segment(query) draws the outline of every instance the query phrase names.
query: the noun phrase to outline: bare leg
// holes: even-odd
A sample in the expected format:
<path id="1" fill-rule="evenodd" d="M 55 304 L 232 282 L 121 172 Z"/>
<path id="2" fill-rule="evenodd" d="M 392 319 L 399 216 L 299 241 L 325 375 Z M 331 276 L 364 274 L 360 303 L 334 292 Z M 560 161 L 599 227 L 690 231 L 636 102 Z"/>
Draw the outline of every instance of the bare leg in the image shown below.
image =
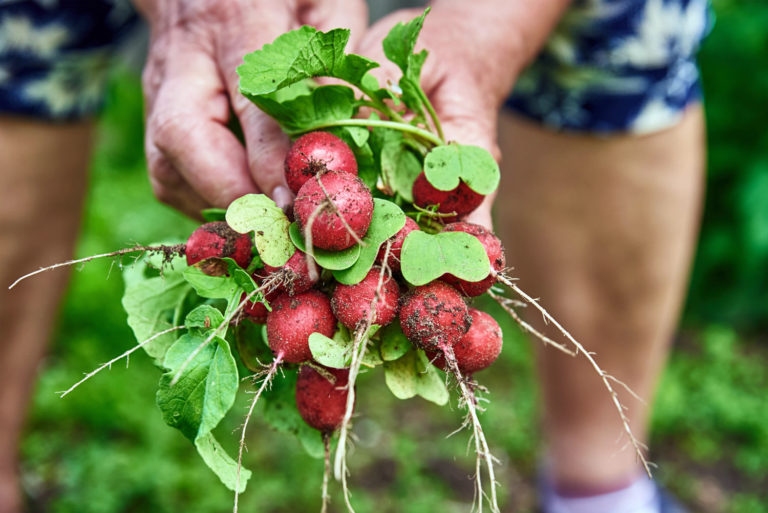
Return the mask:
<path id="1" fill-rule="evenodd" d="M 0 355 L 0 511 L 14 513 L 21 509 L 17 472 L 18 443 L 39 363 L 44 354 L 61 296 L 69 275 L 67 271 L 53 271 L 24 282 L 12 291 L 4 290 L 17 276 L 42 266 L 71 258 L 79 224 L 91 143 L 92 122 L 57 125 L 0 116 L 0 280 L 0 321 L 4 338 Z"/>
<path id="2" fill-rule="evenodd" d="M 702 191 L 705 148 L 702 111 L 699 105 L 690 108 L 682 122 L 673 128 L 647 136 L 620 136 L 609 138 L 556 134 L 506 114 L 502 122 L 503 182 L 498 205 L 498 229 L 506 245 L 507 259 L 524 290 L 541 300 L 542 304 L 589 349 L 607 372 L 622 380 L 649 403 L 678 319 L 698 227 Z M 539 350 L 539 366 L 543 397 L 543 418 L 553 479 L 562 491 L 575 490 L 598 493 L 627 484 L 640 472 L 633 450 L 626 445 L 617 414 L 601 382 L 583 358 L 572 359 L 554 350 Z M 636 436 L 645 441 L 650 407 L 620 392 Z"/>

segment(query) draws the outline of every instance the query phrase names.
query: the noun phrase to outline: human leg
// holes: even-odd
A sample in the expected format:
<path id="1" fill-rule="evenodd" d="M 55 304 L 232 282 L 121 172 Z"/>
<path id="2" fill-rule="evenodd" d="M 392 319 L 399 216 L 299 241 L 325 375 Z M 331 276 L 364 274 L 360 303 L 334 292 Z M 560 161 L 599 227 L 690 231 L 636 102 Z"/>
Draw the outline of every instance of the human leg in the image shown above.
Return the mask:
<path id="1" fill-rule="evenodd" d="M 54 124 L 9 117 L 0 117 L 0 261 L 0 282 L 6 287 L 22 274 L 40 267 L 71 258 L 79 224 L 91 144 L 92 122 L 84 121 L 62 124 Z M 18 444 L 39 363 L 44 354 L 69 272 L 64 269 L 41 274 L 0 295 L 0 321 L 4 335 L 0 360 L 0 511 L 11 513 L 21 511 L 17 472 Z"/>
<path id="2" fill-rule="evenodd" d="M 537 298 L 595 357 L 603 369 L 625 383 L 647 402 L 641 403 L 617 386 L 635 436 L 646 441 L 651 399 L 657 379 L 666 357 L 685 291 L 689 267 L 697 231 L 703 182 L 704 152 L 703 117 L 700 106 L 690 106 L 681 122 L 669 129 L 644 136 L 616 136 L 608 138 L 558 134 L 506 114 L 502 119 L 500 140 L 503 156 L 503 176 L 497 215 L 497 229 L 506 245 L 507 261 L 523 289 Z M 538 361 L 543 399 L 543 417 L 551 479 L 563 493 L 595 494 L 629 484 L 641 472 L 637 459 L 622 430 L 618 414 L 602 383 L 583 357 L 574 359 L 548 349 L 540 349 Z"/>

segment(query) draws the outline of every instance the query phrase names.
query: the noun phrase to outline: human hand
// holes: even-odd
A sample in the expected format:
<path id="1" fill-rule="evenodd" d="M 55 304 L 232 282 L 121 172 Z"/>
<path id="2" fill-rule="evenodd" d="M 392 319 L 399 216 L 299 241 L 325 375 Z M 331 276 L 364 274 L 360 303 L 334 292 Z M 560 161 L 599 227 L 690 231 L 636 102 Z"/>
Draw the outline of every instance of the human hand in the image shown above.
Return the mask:
<path id="1" fill-rule="evenodd" d="M 544 0 L 540 2 L 509 2 L 505 0 L 485 0 L 474 2 L 451 0 L 435 0 L 422 28 L 417 51 L 425 47 L 430 52 L 421 74 L 422 87 L 432 103 L 441 122 L 446 139 L 482 147 L 491 152 L 498 161 L 501 157 L 497 141 L 497 125 L 499 108 L 511 89 L 517 74 L 535 54 L 567 5 L 569 0 Z M 371 71 L 383 85 L 389 82 L 396 84 L 400 76 L 400 70 L 385 58 L 380 42 L 396 22 L 406 22 L 420 14 L 420 8 L 397 11 L 374 24 L 360 42 L 358 52 L 382 63 L 382 68 Z M 491 227 L 490 209 L 495 195 L 487 196 L 481 206 L 468 216 L 469 221 Z"/>
<path id="2" fill-rule="evenodd" d="M 435 7 L 427 17 L 419 39 L 419 46 L 428 49 L 429 55 L 422 71 L 422 87 L 432 103 L 440 120 L 446 140 L 481 146 L 491 152 L 498 161 L 500 157 L 496 134 L 497 117 L 499 105 L 511 83 L 511 77 L 502 77 L 498 65 L 485 68 L 483 60 L 476 57 L 476 48 L 468 47 L 466 42 L 457 40 L 455 27 L 467 27 L 458 10 L 446 10 Z M 397 22 L 405 22 L 421 14 L 419 9 L 398 10 L 372 26 L 360 42 L 358 52 L 382 63 L 382 67 L 371 72 L 376 75 L 381 84 L 397 83 L 401 73 L 397 67 L 385 58 L 380 42 Z M 478 209 L 470 215 L 470 221 L 490 227 L 490 207 L 493 199 L 489 196 Z"/>
<path id="3" fill-rule="evenodd" d="M 350 27 L 352 36 L 361 34 L 367 22 L 367 6 L 362 0 L 296 0 L 284 2 L 265 0 L 136 0 L 137 7 L 148 20 L 151 28 L 151 39 L 148 60 L 142 77 L 146 104 L 146 129 L 145 144 L 151 184 L 158 199 L 192 216 L 198 217 L 201 209 L 211 206 L 225 207 L 234 199 L 247 193 L 260 192 L 268 194 L 283 208 L 293 200 L 290 191 L 284 184 L 283 162 L 290 142 L 275 122 L 260 111 L 238 92 L 238 78 L 235 71 L 245 54 L 254 51 L 283 33 L 306 24 L 325 30 L 338 27 Z M 226 125 L 233 112 L 243 129 L 245 148 Z"/>

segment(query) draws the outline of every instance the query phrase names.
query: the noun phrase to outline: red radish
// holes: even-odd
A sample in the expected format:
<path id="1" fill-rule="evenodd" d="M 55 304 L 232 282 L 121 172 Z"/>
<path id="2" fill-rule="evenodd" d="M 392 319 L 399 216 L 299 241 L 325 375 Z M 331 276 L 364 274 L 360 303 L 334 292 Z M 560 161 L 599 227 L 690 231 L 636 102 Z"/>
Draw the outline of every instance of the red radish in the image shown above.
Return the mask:
<path id="1" fill-rule="evenodd" d="M 465 303 L 460 294 L 451 286 L 439 281 L 435 281 L 426 285 L 417 287 L 404 296 L 401 303 L 399 317 L 402 330 L 408 339 L 422 349 L 432 349 L 453 346 L 469 329 L 472 321 Z"/>
<path id="2" fill-rule="evenodd" d="M 437 211 L 441 213 L 455 213 L 455 215 L 441 218 L 450 221 L 470 213 L 474 210 L 482 203 L 484 196 L 474 191 L 462 181 L 455 190 L 447 191 L 442 191 L 437 189 L 427 181 L 424 171 L 417 178 L 413 185 L 412 192 L 415 204 L 421 207 L 425 208 L 431 205 L 438 205 Z"/>
<path id="3" fill-rule="evenodd" d="M 412 231 L 419 230 L 419 226 L 414 220 L 409 217 L 406 217 L 406 222 L 403 228 L 396 233 L 391 239 L 390 251 L 387 263 L 390 268 L 393 272 L 400 272 L 400 259 L 402 247 L 406 236 Z M 386 248 L 386 243 L 383 244 L 376 257 L 376 263 L 381 265 L 383 261 Z"/>
<path id="4" fill-rule="evenodd" d="M 258 274 L 265 277 L 270 276 L 274 276 L 277 272 L 283 275 L 277 278 L 277 290 L 284 291 L 291 295 L 302 293 L 312 288 L 316 284 L 317 279 L 313 280 L 310 274 L 306 259 L 306 254 L 297 249 L 286 263 L 280 267 L 274 267 L 265 264 L 264 268 Z"/>
<path id="5" fill-rule="evenodd" d="M 243 312 L 249 319 L 258 324 L 265 324 L 269 311 L 263 302 L 253 302 L 250 299 L 243 308 Z M 264 293 L 264 299 L 271 305 L 276 298 L 284 292 L 278 289 L 267 292 Z M 241 302 L 247 298 L 249 294 L 243 293 L 240 299 Z"/>
<path id="6" fill-rule="evenodd" d="M 472 318 L 472 324 L 468 331 L 452 349 L 460 372 L 465 375 L 472 374 L 487 368 L 495 361 L 501 352 L 503 339 L 501 329 L 496 321 L 489 314 L 473 308 L 469 308 L 469 313 Z M 448 370 L 442 351 L 438 350 L 427 351 L 428 356 L 434 365 L 443 370 Z"/>
<path id="7" fill-rule="evenodd" d="M 358 171 L 354 154 L 347 144 L 340 138 L 330 133 L 318 131 L 306 134 L 300 137 L 293 143 L 286 156 L 284 164 L 285 175 L 288 186 L 296 194 L 306 181 L 320 172 L 328 170 L 345 172 L 357 175 Z"/>
<path id="8" fill-rule="evenodd" d="M 219 258 L 231 257 L 240 266 L 245 268 L 250 264 L 252 257 L 252 244 L 250 235 L 237 233 L 233 230 L 223 221 L 205 223 L 196 229 L 188 238 L 185 249 L 187 264 L 192 265 L 205 259 L 214 257 Z"/>
<path id="9" fill-rule="evenodd" d="M 369 190 L 357 176 L 341 172 L 327 172 L 317 175 L 305 183 L 299 191 L 294 204 L 294 210 L 296 218 L 303 230 L 311 223 L 312 244 L 319 248 L 332 251 L 339 251 L 353 246 L 356 241 L 350 230 L 359 238 L 363 237 L 367 231 L 371 221 L 373 212 L 373 199 Z"/>
<path id="10" fill-rule="evenodd" d="M 269 312 L 263 302 L 252 302 L 249 300 L 243 308 L 243 312 L 249 319 L 258 324 L 263 324 L 265 323 Z M 243 293 L 240 300 L 243 301 L 247 298 L 247 294 Z"/>
<path id="11" fill-rule="evenodd" d="M 475 282 L 469 282 L 455 277 L 449 274 L 443 275 L 440 279 L 453 286 L 465 295 L 473 297 L 478 296 L 488 291 L 496 281 L 496 273 L 500 272 L 505 266 L 505 256 L 503 247 L 500 239 L 491 232 L 482 226 L 476 224 L 465 222 L 456 222 L 447 225 L 442 231 L 458 231 L 468 233 L 476 237 L 482 244 L 488 256 L 491 266 L 491 272 L 485 279 Z"/>
<path id="12" fill-rule="evenodd" d="M 336 320 L 333 315 L 328 297 L 318 290 L 312 290 L 293 296 L 283 294 L 270 304 L 272 311 L 268 314 L 266 323 L 268 343 L 274 354 L 278 357 L 282 354 L 282 360 L 291 363 L 298 363 L 310 360 L 312 356 L 309 347 L 309 335 L 315 332 L 331 337 L 336 329 Z"/>
<path id="13" fill-rule="evenodd" d="M 336 317 L 343 325 L 352 330 L 368 319 L 371 304 L 375 297 L 382 268 L 373 267 L 362 281 L 354 285 L 338 284 L 332 296 L 331 306 Z M 389 325 L 395 317 L 398 309 L 399 287 L 395 280 L 390 275 L 385 275 L 383 279 L 379 298 L 375 304 L 375 313 L 372 323 L 381 326 Z"/>
<path id="14" fill-rule="evenodd" d="M 345 414 L 348 392 L 347 387 L 349 370 L 321 367 L 328 376 L 324 376 L 316 370 L 308 365 L 303 365 L 298 374 L 296 385 L 296 405 L 301 416 L 308 425 L 324 433 L 334 431 L 340 427 Z"/>

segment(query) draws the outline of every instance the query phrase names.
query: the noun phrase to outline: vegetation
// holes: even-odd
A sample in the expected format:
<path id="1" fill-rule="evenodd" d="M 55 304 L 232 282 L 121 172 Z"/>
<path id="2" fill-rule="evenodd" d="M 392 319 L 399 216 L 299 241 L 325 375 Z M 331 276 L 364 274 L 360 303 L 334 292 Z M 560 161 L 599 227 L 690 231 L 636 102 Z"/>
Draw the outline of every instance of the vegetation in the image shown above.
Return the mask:
<path id="1" fill-rule="evenodd" d="M 683 328 L 658 393 L 653 428 L 653 460 L 660 465 L 658 476 L 697 512 L 768 513 L 768 411 L 766 407 L 768 347 L 756 334 L 768 325 L 768 138 L 765 114 L 768 110 L 768 7 L 763 0 L 716 0 L 717 24 L 701 54 L 708 113 L 710 147 L 708 196 L 703 229 Z M 231 501 L 231 493 L 215 479 L 186 440 L 163 423 L 154 395 L 161 372 L 142 354 L 99 375 L 62 400 L 56 394 L 81 378 L 83 374 L 135 344 L 120 303 L 123 287 L 119 272 L 108 262 L 93 262 L 73 276 L 52 349 L 42 371 L 23 444 L 23 481 L 32 511 L 59 513 L 171 512 L 210 513 L 222 511 Z M 361 397 L 359 405 L 368 405 L 358 426 L 360 449 L 351 460 L 355 503 L 360 512 L 464 512 L 472 501 L 474 457 L 446 459 L 444 455 L 465 454 L 465 437 L 442 437 L 454 430 L 458 413 L 415 398 L 404 402 L 382 393 L 380 397 Z M 90 255 L 129 245 L 185 237 L 196 225 L 153 200 L 143 166 L 139 78 L 123 72 L 113 81 L 92 170 L 92 180 L 78 255 Z M 483 374 L 495 406 L 483 416 L 494 454 L 504 457 L 498 475 L 509 511 L 532 511 L 539 430 L 536 421 L 537 396 L 529 342 L 503 315 L 497 315 L 505 334 L 504 350 L 497 363 Z M 244 464 L 255 472 L 248 493 L 241 498 L 241 511 L 278 512 L 313 511 L 318 507 L 318 481 L 323 465 L 299 448 L 294 437 L 272 433 L 263 421 L 253 420 Z M 236 452 L 237 420 L 216 429 L 229 452 Z M 248 397 L 240 396 L 234 410 L 245 414 Z M 334 497 L 332 509 L 341 505 L 341 497 Z M 361 380 L 382 378 L 363 374 Z"/>

